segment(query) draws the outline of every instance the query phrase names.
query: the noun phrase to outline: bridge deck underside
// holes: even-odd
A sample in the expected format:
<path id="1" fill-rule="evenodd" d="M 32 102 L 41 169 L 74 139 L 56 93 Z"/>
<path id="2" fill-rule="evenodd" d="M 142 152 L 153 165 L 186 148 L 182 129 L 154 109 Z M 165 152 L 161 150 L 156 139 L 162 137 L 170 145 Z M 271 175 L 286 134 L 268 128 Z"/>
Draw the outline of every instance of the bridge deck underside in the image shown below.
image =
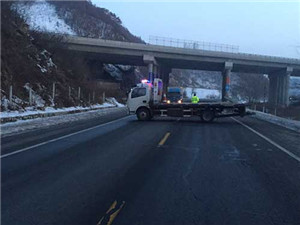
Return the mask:
<path id="1" fill-rule="evenodd" d="M 135 51 L 130 51 L 105 48 L 93 47 L 86 47 L 74 45 L 72 46 L 68 46 L 68 50 L 71 50 L 79 54 L 84 54 L 86 58 L 95 59 L 105 63 L 128 65 L 141 66 L 147 66 L 143 60 L 143 57 L 145 53 L 137 50 Z M 159 64 L 170 68 L 185 69 L 199 70 L 216 71 L 223 71 L 224 67 L 224 62 L 230 60 L 226 58 L 213 58 L 197 56 L 184 56 L 176 54 L 171 54 L 151 52 L 147 52 L 147 54 L 154 55 L 156 59 Z M 241 60 L 231 60 L 233 64 L 232 72 L 252 73 L 265 74 L 270 74 L 275 73 L 286 68 L 286 65 L 277 64 L 277 65 L 264 63 L 260 62 L 244 62 Z M 293 76 L 300 76 L 300 69 L 295 68 Z"/>

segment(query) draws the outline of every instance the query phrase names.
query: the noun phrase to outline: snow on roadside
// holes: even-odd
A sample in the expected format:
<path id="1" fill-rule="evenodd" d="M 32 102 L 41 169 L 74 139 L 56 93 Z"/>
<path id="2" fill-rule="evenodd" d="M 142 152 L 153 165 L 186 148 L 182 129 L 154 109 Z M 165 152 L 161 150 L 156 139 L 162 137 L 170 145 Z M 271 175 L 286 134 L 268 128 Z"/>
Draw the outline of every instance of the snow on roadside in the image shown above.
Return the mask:
<path id="1" fill-rule="evenodd" d="M 29 116 L 39 114 L 57 113 L 64 112 L 68 112 L 84 110 L 95 109 L 105 108 L 112 107 L 123 107 L 125 106 L 119 103 L 115 100 L 116 102 L 115 104 L 106 102 L 103 104 L 98 104 L 92 105 L 89 107 L 82 107 L 80 106 L 74 107 L 60 108 L 56 109 L 52 107 L 46 107 L 45 110 L 37 110 L 33 107 L 25 107 L 26 111 L 22 112 L 16 111 L 5 111 L 0 113 L 0 118 L 11 118 L 16 117 Z"/>
<path id="2" fill-rule="evenodd" d="M 289 129 L 299 132 L 300 132 L 300 121 L 297 121 L 284 118 L 269 114 L 258 111 L 250 110 L 249 109 L 246 111 L 254 112 L 256 113 L 253 117 L 276 124 L 277 125 L 282 126 Z"/>
<path id="3" fill-rule="evenodd" d="M 31 30 L 44 31 L 58 33 L 62 33 L 72 35 L 76 35 L 76 33 L 72 30 L 70 26 L 66 24 L 64 20 L 59 18 L 56 11 L 55 7 L 49 3 L 44 0 L 37 1 L 32 1 L 34 2 L 26 1 L 22 1 L 16 2 L 12 5 L 12 9 L 16 11 L 20 15 L 21 15 L 29 26 Z"/>
<path id="4" fill-rule="evenodd" d="M 128 111 L 126 107 L 122 107 L 104 108 L 103 107 L 96 110 L 88 111 L 79 113 L 62 115 L 51 117 L 38 118 L 25 120 L 19 120 L 13 123 L 9 123 L 1 124 L 1 133 L 2 137 L 7 136 L 18 133 L 23 133 L 31 130 L 43 128 L 47 128 L 51 126 L 55 126 L 57 125 L 69 123 L 77 121 L 95 119 L 103 116 L 108 115 L 116 114 L 122 116 L 128 115 Z"/>
<path id="5" fill-rule="evenodd" d="M 107 101 L 112 104 L 118 107 L 124 107 L 125 105 L 118 102 L 114 97 L 109 97 L 111 98 L 106 98 Z"/>
<path id="6" fill-rule="evenodd" d="M 45 99 L 44 101 L 41 96 L 36 93 L 30 86 L 29 83 L 26 83 L 24 86 L 24 87 L 28 92 L 29 93 L 31 91 L 33 103 L 38 107 L 44 107 L 45 103 Z"/>

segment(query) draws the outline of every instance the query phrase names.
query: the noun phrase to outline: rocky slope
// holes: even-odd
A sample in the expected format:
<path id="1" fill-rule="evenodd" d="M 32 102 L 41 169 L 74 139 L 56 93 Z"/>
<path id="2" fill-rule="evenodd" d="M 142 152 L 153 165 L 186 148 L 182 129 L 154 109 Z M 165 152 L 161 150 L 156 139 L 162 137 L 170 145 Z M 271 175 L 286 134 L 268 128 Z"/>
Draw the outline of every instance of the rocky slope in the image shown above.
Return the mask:
<path id="1" fill-rule="evenodd" d="M 29 92 L 31 92 L 32 104 L 37 107 L 42 107 L 46 105 L 51 105 L 58 107 L 80 104 L 86 104 L 92 100 L 99 101 L 104 91 L 108 95 L 121 98 L 129 87 L 136 83 L 136 79 L 142 71 L 131 67 L 104 65 L 99 62 L 88 61 L 82 56 L 75 56 L 69 53 L 61 51 L 58 46 L 48 45 L 50 39 L 58 45 L 60 40 L 53 33 L 103 38 L 123 41 L 142 42 L 140 38 L 133 35 L 122 25 L 120 19 L 106 9 L 96 7 L 87 1 L 74 2 L 44 1 L 21 1 L 19 2 L 1 2 L 1 23 L 2 27 L 1 32 L 2 41 L 1 46 L 2 53 L 1 62 L 2 66 L 1 71 L 1 91 L 2 95 L 1 104 L 1 110 L 16 109 L 21 110 L 29 104 Z M 14 87 L 12 102 L 8 100 L 10 86 Z M 54 100 L 52 90 L 55 81 L 55 93 Z M 120 83 L 123 91 L 119 89 L 119 84 L 113 85 L 116 81 Z M 79 87 L 81 88 L 79 97 Z M 106 85 L 107 81 L 111 83 Z"/>

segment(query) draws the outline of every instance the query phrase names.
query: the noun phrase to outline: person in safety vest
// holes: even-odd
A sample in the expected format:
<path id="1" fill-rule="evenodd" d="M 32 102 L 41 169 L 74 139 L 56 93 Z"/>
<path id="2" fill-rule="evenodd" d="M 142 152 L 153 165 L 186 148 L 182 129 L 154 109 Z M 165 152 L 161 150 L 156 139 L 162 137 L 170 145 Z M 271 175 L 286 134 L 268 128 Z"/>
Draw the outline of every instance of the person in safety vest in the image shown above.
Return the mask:
<path id="1" fill-rule="evenodd" d="M 199 99 L 196 95 L 196 93 L 194 93 L 191 99 L 191 102 L 194 103 L 198 103 L 199 101 Z"/>

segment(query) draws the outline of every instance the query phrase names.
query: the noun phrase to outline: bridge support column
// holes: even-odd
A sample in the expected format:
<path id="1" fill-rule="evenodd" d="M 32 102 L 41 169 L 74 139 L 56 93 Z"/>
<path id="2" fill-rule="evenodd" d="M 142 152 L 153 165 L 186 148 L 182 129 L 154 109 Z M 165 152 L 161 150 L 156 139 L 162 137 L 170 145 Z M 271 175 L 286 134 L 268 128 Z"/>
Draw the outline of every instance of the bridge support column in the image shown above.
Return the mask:
<path id="1" fill-rule="evenodd" d="M 282 71 L 272 74 L 269 75 L 269 98 L 268 102 L 274 105 L 288 106 L 289 104 L 289 90 L 290 76 L 293 71 L 293 67 L 287 67 L 285 71 Z"/>
<path id="2" fill-rule="evenodd" d="M 163 93 L 167 94 L 165 93 L 167 93 L 167 88 L 169 84 L 169 76 L 172 70 L 171 68 L 165 67 L 161 67 L 161 75 L 160 79 L 161 78 L 163 82 Z"/>
<path id="3" fill-rule="evenodd" d="M 224 101 L 228 100 L 229 96 L 230 86 L 230 77 L 231 71 L 233 67 L 233 63 L 231 62 L 225 62 L 224 71 L 223 69 L 222 76 L 222 101 Z"/>
<path id="4" fill-rule="evenodd" d="M 148 66 L 148 79 L 152 84 L 152 82 L 154 78 L 154 74 L 153 69 L 154 71 L 154 67 L 153 63 L 149 63 Z"/>
<path id="5" fill-rule="evenodd" d="M 162 78 L 162 76 L 163 68 L 160 66 L 158 66 L 157 71 L 157 78 Z"/>
<path id="6" fill-rule="evenodd" d="M 154 56 L 148 55 L 144 55 L 143 58 L 144 63 L 148 65 L 148 79 L 152 84 L 154 79 L 157 74 L 157 68 L 158 64 Z"/>
<path id="7" fill-rule="evenodd" d="M 154 75 L 153 78 L 158 78 L 158 71 L 159 69 L 157 65 L 154 65 L 153 72 Z"/>

